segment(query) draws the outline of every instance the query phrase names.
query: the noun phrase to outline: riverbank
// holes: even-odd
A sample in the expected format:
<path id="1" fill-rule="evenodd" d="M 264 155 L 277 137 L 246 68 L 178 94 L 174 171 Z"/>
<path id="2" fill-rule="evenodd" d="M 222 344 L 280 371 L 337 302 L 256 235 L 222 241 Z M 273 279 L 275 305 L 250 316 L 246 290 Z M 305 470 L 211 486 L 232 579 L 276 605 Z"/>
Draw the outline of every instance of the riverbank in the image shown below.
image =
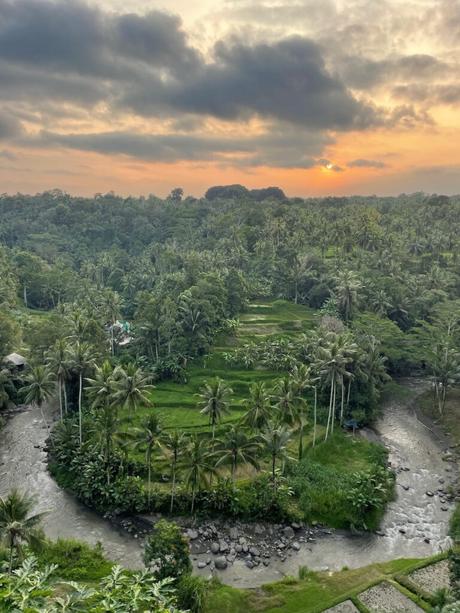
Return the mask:
<path id="1" fill-rule="evenodd" d="M 396 472 L 397 497 L 389 505 L 378 534 L 351 534 L 346 531 L 326 531 L 319 527 L 291 527 L 294 533 L 283 534 L 284 525 L 267 525 L 264 533 L 256 536 L 239 523 L 227 523 L 221 530 L 223 539 L 218 539 L 214 533 L 202 540 L 199 529 L 210 531 L 208 524 L 184 526 L 184 530 L 196 530 L 199 536 L 191 540 L 196 573 L 206 576 L 216 574 L 226 583 L 240 587 L 254 587 L 281 579 L 286 575 L 296 575 L 301 565 L 316 570 L 338 570 L 344 567 L 355 568 L 400 557 L 423 558 L 448 549 L 451 543 L 448 533 L 453 502 L 443 498 L 443 492 L 456 487 L 454 463 L 442 461 L 443 443 L 416 417 L 417 399 L 426 389 L 426 382 L 406 379 L 401 387 L 408 392 L 386 400 L 384 413 L 376 425 L 377 434 L 369 431 L 368 437 L 377 437 L 388 447 L 390 464 Z M 14 487 L 27 491 L 37 498 L 37 511 L 49 511 L 44 520 L 44 530 L 50 538 L 75 538 L 93 544 L 101 542 L 108 557 L 128 568 L 142 568 L 142 531 L 127 518 L 118 518 L 116 525 L 92 512 L 77 501 L 73 496 L 59 488 L 47 471 L 45 445 L 48 429 L 53 419 L 49 410 L 45 412 L 46 425 L 38 409 L 28 407 L 11 415 L 3 431 L 0 452 L 0 496 Z M 215 561 L 225 555 L 227 569 L 217 571 Z M 260 540 L 270 543 L 271 557 L 266 559 Z M 232 546 L 237 553 L 236 545 L 241 545 L 244 556 L 236 556 L 232 561 Z M 212 553 L 211 542 L 219 542 L 219 552 Z M 259 547 L 259 557 L 248 551 L 251 546 Z M 220 551 L 220 540 L 227 542 L 228 551 Z M 232 539 L 229 531 L 233 526 L 237 531 Z M 260 558 L 260 562 L 252 566 L 247 561 L 255 562 L 254 558 Z M 253 523 L 249 530 L 256 531 Z M 248 552 L 243 549 L 247 544 Z"/>

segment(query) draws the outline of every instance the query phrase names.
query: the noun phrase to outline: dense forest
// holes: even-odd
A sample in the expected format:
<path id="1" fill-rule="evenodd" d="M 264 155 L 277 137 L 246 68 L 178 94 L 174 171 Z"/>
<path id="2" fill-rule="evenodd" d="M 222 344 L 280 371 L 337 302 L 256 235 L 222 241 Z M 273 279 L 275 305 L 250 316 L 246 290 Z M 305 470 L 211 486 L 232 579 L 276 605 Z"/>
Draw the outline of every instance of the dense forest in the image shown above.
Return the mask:
<path id="1" fill-rule="evenodd" d="M 0 371 L 0 408 L 5 411 L 24 402 L 39 407 L 54 401 L 59 414 L 48 444 L 48 467 L 57 482 L 100 513 L 159 512 L 172 515 L 201 515 L 256 520 L 269 517 L 272 521 L 317 522 L 337 528 L 377 530 L 387 503 L 394 497 L 394 474 L 388 467 L 386 448 L 353 434 L 379 417 L 383 398 L 400 377 L 416 373 L 430 380 L 432 408 L 442 417 L 450 392 L 460 380 L 460 198 L 419 194 L 395 197 L 289 198 L 278 188 L 251 190 L 237 185 L 210 188 L 203 199 L 185 198 L 179 187 L 166 198 L 121 198 L 112 193 L 81 199 L 56 190 L 34 196 L 0 195 L 0 358 L 6 358 Z M 28 365 L 22 373 L 6 357 L 13 352 L 25 356 Z M 117 576 L 113 581 L 123 587 L 131 580 Z"/>

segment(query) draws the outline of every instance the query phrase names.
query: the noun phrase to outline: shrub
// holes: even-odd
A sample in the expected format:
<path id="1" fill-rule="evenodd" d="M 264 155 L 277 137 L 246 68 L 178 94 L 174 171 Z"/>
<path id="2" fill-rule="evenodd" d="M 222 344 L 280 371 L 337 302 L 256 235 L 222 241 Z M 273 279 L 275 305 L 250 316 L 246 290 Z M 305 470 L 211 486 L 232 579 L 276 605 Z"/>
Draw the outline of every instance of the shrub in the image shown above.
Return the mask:
<path id="1" fill-rule="evenodd" d="M 177 524 L 163 520 L 159 520 L 145 543 L 144 560 L 146 566 L 151 567 L 155 576 L 159 579 L 169 577 L 173 577 L 177 578 L 191 573 L 192 567 L 189 552 L 189 544 L 187 538 L 183 536 L 180 528 Z"/>
<path id="2" fill-rule="evenodd" d="M 55 542 L 48 541 L 42 550 L 35 554 L 41 568 L 51 565 L 56 565 L 59 567 L 58 574 L 63 579 L 75 581 L 84 581 L 97 580 L 110 574 L 113 564 L 104 557 L 100 543 L 93 547 L 79 541 L 62 539 L 59 539 Z"/>
<path id="3" fill-rule="evenodd" d="M 210 586 L 209 582 L 201 577 L 189 574 L 186 574 L 181 577 L 177 584 L 177 598 L 179 607 L 192 613 L 201 613 L 204 609 Z"/>

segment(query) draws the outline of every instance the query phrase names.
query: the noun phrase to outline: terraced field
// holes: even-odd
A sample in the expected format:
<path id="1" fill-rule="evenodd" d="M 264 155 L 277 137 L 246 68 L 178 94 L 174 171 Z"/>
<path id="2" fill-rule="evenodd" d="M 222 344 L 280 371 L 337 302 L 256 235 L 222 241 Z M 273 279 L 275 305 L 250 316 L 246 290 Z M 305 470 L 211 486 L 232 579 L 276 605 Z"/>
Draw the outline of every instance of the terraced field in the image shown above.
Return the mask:
<path id="1" fill-rule="evenodd" d="M 314 310 L 282 300 L 264 300 L 250 305 L 247 310 L 240 318 L 240 325 L 235 335 L 217 339 L 217 343 L 210 355 L 198 360 L 187 368 L 187 381 L 184 385 L 168 381 L 158 383 L 152 395 L 152 402 L 156 410 L 161 417 L 165 428 L 179 428 L 183 430 L 208 430 L 207 418 L 197 409 L 197 395 L 205 382 L 215 377 L 221 377 L 233 390 L 233 399 L 229 414 L 224 418 L 223 424 L 238 420 L 244 411 L 243 402 L 248 397 L 250 384 L 257 381 L 266 381 L 269 385 L 282 374 L 260 368 L 244 369 L 230 366 L 224 359 L 223 353 L 249 342 L 258 342 L 269 337 L 292 337 L 312 328 L 314 324 Z M 134 419 L 139 422 L 151 411 L 151 407 L 146 407 L 138 412 Z"/>

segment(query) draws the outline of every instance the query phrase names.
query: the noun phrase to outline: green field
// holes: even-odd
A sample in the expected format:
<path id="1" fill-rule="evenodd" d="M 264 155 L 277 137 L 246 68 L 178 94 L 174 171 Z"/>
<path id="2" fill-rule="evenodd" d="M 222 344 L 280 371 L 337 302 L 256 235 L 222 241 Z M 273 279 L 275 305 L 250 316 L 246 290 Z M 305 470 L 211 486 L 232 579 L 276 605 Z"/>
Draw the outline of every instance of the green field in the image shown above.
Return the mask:
<path id="1" fill-rule="evenodd" d="M 428 602 L 422 598 L 421 594 L 409 591 L 405 586 L 405 577 L 414 570 L 426 566 L 443 558 L 445 554 L 427 559 L 400 559 L 356 569 L 345 569 L 339 572 L 305 572 L 306 576 L 301 579 L 287 577 L 277 583 L 269 584 L 254 590 L 240 590 L 222 585 L 216 585 L 209 595 L 205 613 L 319 613 L 346 600 L 351 600 L 362 611 L 367 611 L 357 598 L 358 594 L 370 587 L 386 580 L 426 611 L 432 610 Z"/>
<path id="2" fill-rule="evenodd" d="M 187 369 L 187 383 L 183 384 L 166 381 L 157 383 L 151 396 L 152 405 L 139 410 L 132 421 L 137 425 L 153 410 L 161 417 L 165 429 L 195 430 L 208 431 L 207 417 L 202 415 L 197 407 L 198 399 L 197 395 L 204 384 L 215 377 L 221 377 L 233 391 L 232 400 L 229 413 L 224 417 L 223 424 L 237 421 L 244 412 L 243 402 L 249 395 L 249 386 L 256 381 L 266 381 L 268 388 L 283 374 L 259 368 L 243 369 L 229 365 L 223 358 L 223 353 L 249 342 L 256 342 L 271 337 L 291 337 L 313 328 L 315 311 L 307 307 L 282 300 L 260 300 L 250 306 L 240 318 L 240 324 L 235 335 L 218 338 L 216 344 L 210 355 L 196 360 Z"/>

